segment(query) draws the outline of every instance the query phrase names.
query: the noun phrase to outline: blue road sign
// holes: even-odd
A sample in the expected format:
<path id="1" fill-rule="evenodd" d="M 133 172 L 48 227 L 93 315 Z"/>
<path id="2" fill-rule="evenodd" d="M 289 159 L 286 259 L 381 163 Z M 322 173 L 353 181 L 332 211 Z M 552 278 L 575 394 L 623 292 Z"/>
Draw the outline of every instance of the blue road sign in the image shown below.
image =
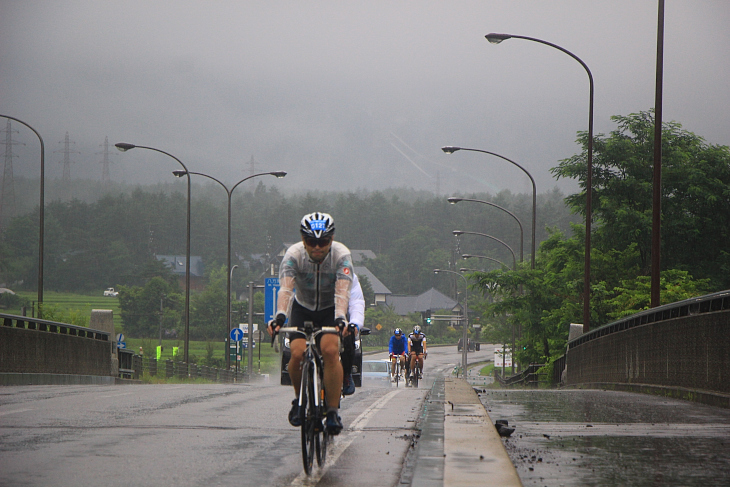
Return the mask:
<path id="1" fill-rule="evenodd" d="M 276 304 L 278 291 L 280 286 L 279 283 L 279 278 L 265 278 L 265 323 L 267 324 L 274 319 L 274 315 L 276 310 Z"/>
<path id="2" fill-rule="evenodd" d="M 243 332 L 240 328 L 233 328 L 230 333 L 230 339 L 236 342 L 240 341 L 243 337 L 244 333 Z"/>
<path id="3" fill-rule="evenodd" d="M 124 335 L 122 333 L 118 333 L 116 337 L 117 341 L 117 348 L 125 349 L 126 348 L 126 344 Z"/>

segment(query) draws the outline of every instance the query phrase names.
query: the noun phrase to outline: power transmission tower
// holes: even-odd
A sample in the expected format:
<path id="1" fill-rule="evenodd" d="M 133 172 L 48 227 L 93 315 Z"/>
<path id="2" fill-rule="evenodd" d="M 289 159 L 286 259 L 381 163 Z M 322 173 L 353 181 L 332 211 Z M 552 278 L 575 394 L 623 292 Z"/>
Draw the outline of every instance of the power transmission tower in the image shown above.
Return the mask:
<path id="1" fill-rule="evenodd" d="M 70 142 L 69 135 L 66 131 L 64 142 L 58 142 L 64 144 L 64 149 L 61 151 L 53 151 L 56 152 L 63 152 L 64 156 L 64 160 L 61 162 L 63 165 L 63 175 L 62 179 L 65 183 L 70 181 L 70 165 L 76 161 L 70 161 L 70 154 L 73 153 L 80 154 L 80 152 L 70 149 L 70 144 L 75 144 L 75 142 Z"/>
<path id="2" fill-rule="evenodd" d="M 103 167 L 102 176 L 102 183 L 109 184 L 110 182 L 109 163 L 110 165 L 109 155 L 110 155 L 109 151 L 108 136 L 106 136 L 103 144 L 99 146 L 105 149 L 101 152 L 96 153 L 99 154 L 103 154 L 103 159 L 104 160 L 100 161 Z"/>
<path id="3" fill-rule="evenodd" d="M 256 165 L 258 165 L 259 164 L 255 162 L 253 154 L 252 154 L 249 164 L 249 176 L 253 176 L 256 172 Z M 249 187 L 252 193 L 254 192 L 255 188 L 255 181 L 252 179 L 249 183 Z"/>
<path id="4" fill-rule="evenodd" d="M 0 192 L 0 231 L 5 228 L 5 222 L 6 216 L 11 219 L 16 213 L 16 204 L 14 186 L 13 165 L 12 160 L 15 156 L 12 151 L 12 145 L 26 145 L 21 143 L 12 141 L 12 132 L 18 133 L 18 130 L 13 131 L 11 127 L 11 123 L 8 119 L 5 131 L 5 139 L 3 143 L 5 146 L 5 155 L 4 168 L 2 178 L 2 184 Z"/>

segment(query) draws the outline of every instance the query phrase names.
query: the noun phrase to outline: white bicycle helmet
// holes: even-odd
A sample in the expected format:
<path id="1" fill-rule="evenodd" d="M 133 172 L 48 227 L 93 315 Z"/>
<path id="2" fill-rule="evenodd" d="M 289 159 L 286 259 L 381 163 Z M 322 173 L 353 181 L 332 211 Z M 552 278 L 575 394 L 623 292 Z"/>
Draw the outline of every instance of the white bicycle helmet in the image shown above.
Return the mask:
<path id="1" fill-rule="evenodd" d="M 335 230 L 333 218 L 329 214 L 320 212 L 314 212 L 304 216 L 301 221 L 300 228 L 300 233 L 305 237 L 321 238 L 324 237 L 332 236 Z"/>

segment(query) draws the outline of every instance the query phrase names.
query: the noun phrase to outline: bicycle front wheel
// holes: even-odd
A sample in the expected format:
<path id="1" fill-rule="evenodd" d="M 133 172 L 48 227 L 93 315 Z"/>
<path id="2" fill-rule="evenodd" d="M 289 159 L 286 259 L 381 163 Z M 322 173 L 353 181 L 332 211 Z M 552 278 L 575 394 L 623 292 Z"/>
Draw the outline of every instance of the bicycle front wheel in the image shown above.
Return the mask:
<path id="1" fill-rule="evenodd" d="M 307 475 L 311 475 L 314 457 L 315 443 L 314 439 L 315 435 L 315 424 L 316 412 L 314 408 L 314 398 L 312 392 L 313 385 L 311 368 L 310 363 L 305 362 L 302 371 L 302 379 L 300 389 L 300 399 L 301 405 L 300 409 L 301 431 L 302 457 L 304 470 Z"/>
<path id="2" fill-rule="evenodd" d="M 318 426 L 314 438 L 317 462 L 318 466 L 322 467 L 326 461 L 327 448 L 329 441 L 329 435 L 323 423 L 323 419 L 326 415 L 326 404 L 323 385 L 323 375 L 321 369 L 319 369 L 318 379 L 316 388 L 312 382 L 312 397 L 319 397 L 319 406 L 313 405 L 313 410 L 318 413 L 314 419 L 315 424 Z"/>

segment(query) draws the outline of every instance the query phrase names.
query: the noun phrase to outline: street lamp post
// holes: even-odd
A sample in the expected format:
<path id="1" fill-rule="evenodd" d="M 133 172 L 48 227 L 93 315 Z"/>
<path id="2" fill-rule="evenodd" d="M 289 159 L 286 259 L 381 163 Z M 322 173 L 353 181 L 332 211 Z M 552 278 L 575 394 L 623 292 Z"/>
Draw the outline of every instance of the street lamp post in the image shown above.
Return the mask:
<path id="1" fill-rule="evenodd" d="M 38 304 L 38 318 L 42 318 L 42 309 L 44 281 L 44 210 L 45 206 L 44 199 L 45 192 L 44 187 L 45 178 L 44 175 L 45 167 L 44 152 L 45 154 L 44 142 L 40 134 L 31 126 L 21 120 L 11 116 L 5 115 L 0 115 L 0 117 L 15 121 L 29 128 L 38 137 L 40 144 L 40 191 L 39 214 L 39 243 L 38 266 L 37 300 Z"/>
<path id="2" fill-rule="evenodd" d="M 455 230 L 452 232 L 455 236 L 459 236 L 463 234 L 472 235 L 477 235 L 492 239 L 500 243 L 506 247 L 511 253 L 513 258 L 513 268 L 515 271 L 517 267 L 516 264 L 516 256 L 514 250 L 507 244 L 501 240 L 488 234 L 477 232 Z"/>
<path id="3" fill-rule="evenodd" d="M 454 146 L 446 146 L 441 148 L 445 153 L 450 154 L 460 150 L 484 153 L 498 157 L 514 165 L 523 171 L 530 179 L 532 186 L 533 193 L 532 202 L 532 230 L 531 253 L 531 268 L 535 269 L 536 237 L 536 185 L 533 177 L 524 167 L 512 160 L 499 154 L 485 150 L 466 148 Z M 519 227 L 522 229 L 521 222 Z"/>
<path id="4" fill-rule="evenodd" d="M 184 343 L 184 352 L 183 361 L 188 364 L 189 356 L 189 328 L 190 294 L 190 265 L 191 249 L 190 245 L 191 239 L 191 234 L 190 230 L 191 224 L 191 180 L 188 174 L 187 183 L 187 206 L 186 229 L 186 245 L 185 292 L 185 310 Z M 177 161 L 187 172 L 187 168 L 181 160 L 169 153 L 156 148 L 125 143 L 118 143 L 114 146 L 123 152 L 136 148 L 145 149 L 161 153 Z"/>
<path id="5" fill-rule="evenodd" d="M 536 38 L 518 35 L 491 33 L 485 36 L 488 41 L 493 44 L 498 44 L 505 40 L 512 38 L 528 40 L 546 45 L 556 49 L 568 55 L 578 62 L 585 70 L 588 76 L 589 82 L 589 116 L 588 137 L 586 191 L 586 231 L 585 242 L 584 299 L 583 316 L 584 332 L 588 332 L 590 328 L 590 265 L 591 243 L 592 197 L 592 171 L 593 149 L 594 85 L 592 74 L 587 65 L 576 55 L 564 48 L 555 44 Z"/>
<path id="6" fill-rule="evenodd" d="M 497 259 L 491 257 L 480 255 L 467 254 L 463 254 L 460 256 L 464 259 L 475 258 L 485 259 L 490 260 L 503 266 L 504 267 L 508 268 L 509 266 L 502 262 Z"/>
<path id="7" fill-rule="evenodd" d="M 487 201 L 477 199 L 454 197 L 450 197 L 446 200 L 451 204 L 455 204 L 461 201 L 475 202 L 485 204 L 499 209 L 507 213 L 518 223 L 520 230 L 520 262 L 523 262 L 523 226 L 520 220 L 515 214 L 503 207 Z"/>
<path id="8" fill-rule="evenodd" d="M 434 269 L 435 274 L 442 272 L 453 274 L 463 278 L 465 283 L 464 316 L 463 325 L 462 350 L 462 368 L 464 377 L 466 380 L 467 368 L 467 361 L 468 339 L 467 330 L 468 332 L 468 282 L 465 276 L 458 272 L 444 269 Z"/>
<path id="9" fill-rule="evenodd" d="M 212 180 L 219 184 L 226 191 L 228 199 L 227 216 L 227 267 L 228 271 L 227 282 L 227 313 L 226 317 L 227 329 L 227 339 L 230 339 L 231 325 L 231 283 L 233 270 L 231 266 L 231 231 L 232 195 L 234 190 L 241 184 L 246 181 L 259 176 L 270 175 L 280 178 L 285 177 L 287 173 L 283 171 L 279 171 L 260 173 L 249 176 L 239 181 L 229 189 L 224 183 L 212 176 L 198 172 L 177 170 L 172 172 L 176 177 L 180 177 L 194 175 L 198 175 Z M 230 354 L 227 350 L 226 357 L 227 368 L 230 369 Z M 249 330 L 250 337 L 253 330 Z"/>

